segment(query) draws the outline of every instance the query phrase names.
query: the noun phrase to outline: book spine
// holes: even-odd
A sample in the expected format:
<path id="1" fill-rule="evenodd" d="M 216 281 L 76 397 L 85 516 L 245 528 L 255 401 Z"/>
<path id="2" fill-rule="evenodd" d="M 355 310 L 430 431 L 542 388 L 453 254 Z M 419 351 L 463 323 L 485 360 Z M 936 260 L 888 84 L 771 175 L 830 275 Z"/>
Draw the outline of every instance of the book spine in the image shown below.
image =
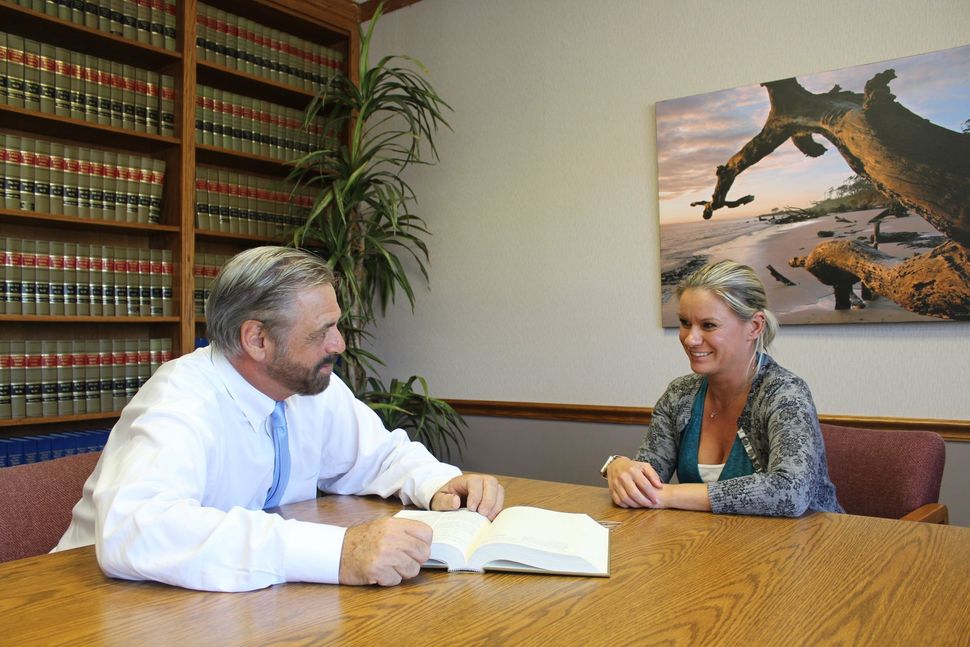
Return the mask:
<path id="1" fill-rule="evenodd" d="M 71 242 L 64 242 L 64 277 L 63 281 L 64 291 L 64 314 L 67 316 L 75 316 L 78 314 L 77 275 L 77 243 Z"/>
<path id="2" fill-rule="evenodd" d="M 91 316 L 91 266 L 89 250 L 90 245 L 78 243 L 76 247 L 76 271 L 74 284 L 76 293 L 77 303 L 77 312 L 78 316 Z"/>
<path id="3" fill-rule="evenodd" d="M 49 308 L 50 314 L 57 316 L 63 316 L 65 312 L 64 305 L 64 288 L 66 280 L 65 275 L 64 252 L 64 243 L 57 241 L 51 241 L 49 247 L 50 269 Z"/>
<path id="4" fill-rule="evenodd" d="M 36 241 L 28 239 L 24 239 L 21 244 L 22 248 L 21 293 L 21 313 L 25 315 L 36 315 Z"/>
<path id="5" fill-rule="evenodd" d="M 36 314 L 41 315 L 51 315 L 50 306 L 51 268 L 50 248 L 51 242 L 44 240 L 38 240 L 36 244 L 35 286 L 36 308 Z"/>
<path id="6" fill-rule="evenodd" d="M 11 399 L 11 369 L 12 359 L 10 353 L 10 349 L 11 341 L 0 339 L 0 420 L 7 420 L 12 418 Z"/>
<path id="7" fill-rule="evenodd" d="M 80 414 L 87 413 L 86 402 L 85 365 L 84 342 L 80 340 L 71 340 L 69 343 L 69 361 L 71 369 L 71 389 L 72 409 L 75 414 Z"/>
<path id="8" fill-rule="evenodd" d="M 32 418 L 42 416 L 43 411 L 42 390 L 43 386 L 42 369 L 42 346 L 39 340 L 28 340 L 26 342 L 25 361 L 25 417 Z"/>
<path id="9" fill-rule="evenodd" d="M 9 376 L 11 399 L 11 419 L 18 419 L 26 417 L 26 367 L 27 359 L 26 342 L 21 340 L 10 340 L 10 371 Z"/>

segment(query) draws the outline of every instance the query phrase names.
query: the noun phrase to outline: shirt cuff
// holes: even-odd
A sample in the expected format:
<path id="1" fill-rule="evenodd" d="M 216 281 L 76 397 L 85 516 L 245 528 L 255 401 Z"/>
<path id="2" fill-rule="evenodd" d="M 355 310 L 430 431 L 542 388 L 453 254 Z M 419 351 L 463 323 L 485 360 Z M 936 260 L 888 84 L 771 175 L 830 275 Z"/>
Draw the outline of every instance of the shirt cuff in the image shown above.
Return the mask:
<path id="1" fill-rule="evenodd" d="M 330 525 L 291 520 L 287 520 L 286 554 L 284 558 L 284 573 L 286 581 L 296 581 L 335 584 L 339 583 L 339 573 L 342 548 L 346 528 Z"/>
<path id="2" fill-rule="evenodd" d="M 430 509 L 432 499 L 436 492 L 444 486 L 449 481 L 453 478 L 462 474 L 461 470 L 451 465 L 442 463 L 443 470 L 440 472 L 424 480 L 416 489 L 415 496 L 417 500 L 414 502 L 416 506 L 426 509 Z"/>

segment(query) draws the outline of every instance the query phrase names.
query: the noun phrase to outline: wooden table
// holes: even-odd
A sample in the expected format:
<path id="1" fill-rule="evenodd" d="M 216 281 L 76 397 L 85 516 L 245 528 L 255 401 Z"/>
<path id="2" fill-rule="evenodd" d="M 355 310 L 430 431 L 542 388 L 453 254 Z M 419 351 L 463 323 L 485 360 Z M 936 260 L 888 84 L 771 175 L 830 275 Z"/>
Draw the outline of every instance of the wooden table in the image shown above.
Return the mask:
<path id="1" fill-rule="evenodd" d="M 391 588 L 288 584 L 250 593 L 210 593 L 184 590 L 160 584 L 107 579 L 99 570 L 91 547 L 0 564 L 0 644 L 178 645 L 354 644 L 359 645 L 568 645 L 628 644 L 777 645 L 935 645 L 970 644 L 970 528 L 817 513 L 800 519 L 737 517 L 678 511 L 630 511 L 613 507 L 604 488 L 503 477 L 508 505 L 524 504 L 591 515 L 594 519 L 618 523 L 611 531 L 611 578 L 595 578 L 497 573 L 477 575 L 428 570 L 401 586 Z M 284 517 L 349 524 L 392 514 L 401 506 L 377 499 L 333 496 L 284 507 Z"/>

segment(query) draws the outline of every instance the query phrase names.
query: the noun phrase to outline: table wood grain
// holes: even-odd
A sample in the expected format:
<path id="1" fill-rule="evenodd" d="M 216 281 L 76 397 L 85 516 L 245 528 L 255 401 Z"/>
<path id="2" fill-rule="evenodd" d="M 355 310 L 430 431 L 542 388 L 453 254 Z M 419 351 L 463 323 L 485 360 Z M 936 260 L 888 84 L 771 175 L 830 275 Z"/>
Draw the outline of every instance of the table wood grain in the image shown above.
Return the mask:
<path id="1" fill-rule="evenodd" d="M 970 645 L 970 528 L 821 513 L 797 519 L 777 519 L 676 511 L 625 510 L 612 506 L 606 488 L 503 477 L 508 505 L 530 505 L 569 512 L 584 512 L 611 525 L 611 578 L 598 578 L 500 573 L 458 575 L 430 569 L 398 587 L 348 587 L 292 583 L 248 593 L 214 593 L 190 591 L 155 583 L 112 580 L 101 574 L 91 547 L 0 564 L 0 644 L 180 645 L 348 644 L 353 645 L 743 645 Z M 401 504 L 373 498 L 329 496 L 283 507 L 286 518 L 350 525 L 395 513 Z"/>

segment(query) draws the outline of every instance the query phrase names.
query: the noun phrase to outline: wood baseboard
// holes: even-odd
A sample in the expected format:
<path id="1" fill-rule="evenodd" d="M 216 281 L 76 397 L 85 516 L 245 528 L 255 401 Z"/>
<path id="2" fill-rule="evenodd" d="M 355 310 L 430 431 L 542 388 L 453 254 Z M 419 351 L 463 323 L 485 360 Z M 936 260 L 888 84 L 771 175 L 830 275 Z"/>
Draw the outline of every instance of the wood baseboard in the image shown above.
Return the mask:
<path id="1" fill-rule="evenodd" d="M 495 401 L 450 399 L 449 403 L 463 416 L 476 416 L 518 418 L 557 421 L 588 422 L 605 424 L 648 425 L 652 412 L 651 407 L 636 407 Z M 909 429 L 934 431 L 949 441 L 970 442 L 970 421 L 960 420 L 871 417 L 821 414 L 819 418 L 821 422 L 853 427 L 902 430 Z"/>

